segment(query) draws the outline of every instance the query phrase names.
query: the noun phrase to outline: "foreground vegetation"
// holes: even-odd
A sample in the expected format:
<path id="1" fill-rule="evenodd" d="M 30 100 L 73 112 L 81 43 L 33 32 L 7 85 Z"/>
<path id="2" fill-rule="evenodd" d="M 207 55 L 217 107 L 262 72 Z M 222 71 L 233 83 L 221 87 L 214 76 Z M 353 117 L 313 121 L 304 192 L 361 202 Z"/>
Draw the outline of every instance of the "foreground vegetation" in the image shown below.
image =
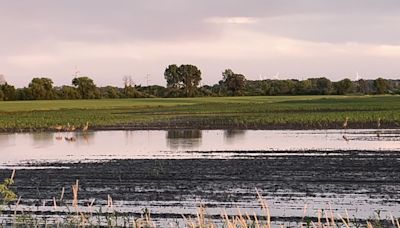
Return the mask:
<path id="1" fill-rule="evenodd" d="M 203 98 L 134 99 L 102 100 L 48 101 L 21 101 L 3 102 L 0 106 L 0 131 L 6 132 L 27 131 L 54 130 L 54 126 L 61 126 L 74 125 L 77 131 L 88 121 L 91 129 L 159 129 L 182 128 L 219 129 L 227 128 L 256 129 L 311 129 L 342 128 L 344 120 L 348 117 L 348 128 L 396 128 L 400 126 L 400 105 L 399 96 L 292 96 L 264 97 L 225 97 Z"/>

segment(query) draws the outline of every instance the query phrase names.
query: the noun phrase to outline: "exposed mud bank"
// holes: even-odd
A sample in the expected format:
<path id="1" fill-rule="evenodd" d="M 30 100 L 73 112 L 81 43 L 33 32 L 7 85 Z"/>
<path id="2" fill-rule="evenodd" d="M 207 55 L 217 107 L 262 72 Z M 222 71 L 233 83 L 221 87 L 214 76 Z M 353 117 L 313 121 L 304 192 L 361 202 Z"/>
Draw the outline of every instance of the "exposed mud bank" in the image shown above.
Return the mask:
<path id="1" fill-rule="evenodd" d="M 388 204 L 400 208 L 400 153 L 380 151 L 360 152 L 355 151 L 347 152 L 337 151 L 319 155 L 294 154 L 270 156 L 266 155 L 250 159 L 185 159 L 180 160 L 160 159 L 113 160 L 108 162 L 76 163 L 59 163 L 31 164 L 29 168 L 38 167 L 38 169 L 17 169 L 16 180 L 13 188 L 22 199 L 21 204 L 42 205 L 44 199 L 51 205 L 51 198 L 60 196 L 62 187 L 66 188 L 65 197 L 72 199 L 71 185 L 79 178 L 80 184 L 79 198 L 86 202 L 93 198 L 105 200 L 109 194 L 116 201 L 131 202 L 131 205 L 139 206 L 134 202 L 159 202 L 158 206 L 167 205 L 181 208 L 187 201 L 194 203 L 199 200 L 206 202 L 206 207 L 226 207 L 235 202 L 240 202 L 251 207 L 257 207 L 255 189 L 260 189 L 266 198 L 277 198 L 283 202 L 289 200 L 293 197 L 329 198 L 333 200 L 349 193 L 356 199 L 360 197 L 359 201 L 371 200 L 378 205 Z M 7 178 L 10 174 L 10 170 L 3 168 L 0 172 L 0 178 Z M 161 217 L 166 217 L 172 211 L 165 211 L 165 215 L 155 215 Z M 66 167 L 62 169 L 53 169 L 61 166 Z"/>

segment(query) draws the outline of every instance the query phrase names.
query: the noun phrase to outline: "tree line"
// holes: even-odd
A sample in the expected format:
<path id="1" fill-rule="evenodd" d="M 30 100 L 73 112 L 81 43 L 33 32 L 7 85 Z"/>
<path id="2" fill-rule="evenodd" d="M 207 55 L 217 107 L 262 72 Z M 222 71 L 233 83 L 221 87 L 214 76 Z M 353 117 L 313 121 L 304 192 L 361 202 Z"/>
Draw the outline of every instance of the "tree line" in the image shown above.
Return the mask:
<path id="1" fill-rule="evenodd" d="M 157 85 L 144 86 L 140 85 L 135 85 L 131 77 L 123 77 L 124 87 L 107 86 L 103 87 L 98 87 L 91 78 L 83 76 L 73 78 L 70 85 L 54 86 L 52 79 L 45 77 L 37 77 L 33 78 L 27 87 L 20 88 L 16 88 L 4 81 L 0 83 L 0 100 L 6 101 L 15 100 L 41 100 L 64 99 L 92 99 L 135 98 L 158 97 L 187 97 L 210 96 L 253 96 L 298 95 L 335 95 L 356 94 L 360 95 L 373 94 L 400 94 L 400 80 L 392 80 L 380 78 L 373 80 L 367 80 L 361 79 L 356 81 L 352 81 L 348 78 L 334 82 L 324 77 L 314 78 L 310 78 L 303 80 L 292 79 L 286 80 L 271 79 L 259 80 L 247 80 L 243 74 L 233 72 L 231 69 L 227 69 L 222 72 L 222 77 L 220 81 L 213 85 L 204 85 L 200 86 L 201 78 L 201 72 L 196 66 L 188 64 L 180 65 L 172 64 L 165 69 L 164 76 L 166 83 L 166 87 Z"/>

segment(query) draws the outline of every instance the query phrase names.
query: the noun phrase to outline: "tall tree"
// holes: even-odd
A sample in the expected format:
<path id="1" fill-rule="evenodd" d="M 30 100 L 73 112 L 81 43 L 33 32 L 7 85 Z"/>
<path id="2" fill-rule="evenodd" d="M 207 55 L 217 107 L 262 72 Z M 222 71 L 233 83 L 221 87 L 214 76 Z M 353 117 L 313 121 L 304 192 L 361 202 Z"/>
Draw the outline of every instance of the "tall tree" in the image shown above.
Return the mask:
<path id="1" fill-rule="evenodd" d="M 3 95 L 3 100 L 6 101 L 15 100 L 16 98 L 16 90 L 14 86 L 8 84 L 8 83 L 4 83 L 6 84 L 0 85 L 0 90 L 2 91 Z"/>
<path id="2" fill-rule="evenodd" d="M 316 78 L 308 79 L 312 81 L 313 85 L 313 92 L 311 93 L 316 94 L 327 95 L 331 93 L 332 91 L 332 82 L 328 79 L 324 77 L 320 77 L 322 78 Z"/>
<path id="3" fill-rule="evenodd" d="M 105 87 L 99 88 L 101 95 L 102 98 L 112 99 L 119 98 L 123 97 L 123 95 L 119 89 L 118 87 L 111 86 L 107 86 Z"/>
<path id="4" fill-rule="evenodd" d="M 354 83 L 356 88 L 356 92 L 358 93 L 365 94 L 370 94 L 373 90 L 373 83 L 372 83 L 368 80 L 360 79 Z"/>
<path id="5" fill-rule="evenodd" d="M 374 85 L 376 89 L 376 93 L 379 94 L 385 94 L 387 92 L 388 88 L 388 82 L 387 80 L 382 78 L 377 78 L 379 79 L 374 80 Z"/>
<path id="6" fill-rule="evenodd" d="M 296 84 L 296 94 L 302 95 L 309 94 L 310 94 L 310 90 L 312 89 L 312 81 L 308 79 L 300 81 Z"/>
<path id="7" fill-rule="evenodd" d="M 226 69 L 222 74 L 223 78 L 223 82 L 225 86 L 226 89 L 231 92 L 232 95 L 243 95 L 243 91 L 245 87 L 246 81 L 245 76 L 241 74 L 237 74 L 235 73 L 230 69 Z"/>
<path id="8" fill-rule="evenodd" d="M 164 76 L 167 82 L 167 87 L 171 89 L 176 93 L 178 89 L 183 89 L 185 96 L 189 97 L 193 96 L 201 80 L 201 72 L 196 66 L 188 64 L 178 66 L 174 64 L 168 66 L 165 71 Z"/>
<path id="9" fill-rule="evenodd" d="M 337 94 L 342 95 L 346 94 L 351 93 L 351 92 L 353 85 L 352 81 L 350 79 L 346 78 L 342 80 L 335 83 L 334 85 Z"/>
<path id="10" fill-rule="evenodd" d="M 135 84 L 131 76 L 124 76 L 123 78 L 124 86 L 123 93 L 123 97 L 128 98 L 135 98 L 142 97 L 142 94 L 135 88 Z"/>
<path id="11" fill-rule="evenodd" d="M 32 98 L 36 100 L 47 100 L 54 99 L 55 97 L 55 93 L 53 87 L 53 82 L 51 79 L 47 78 L 33 78 L 31 82 L 28 87 L 31 90 Z"/>
<path id="12" fill-rule="evenodd" d="M 16 99 L 19 100 L 33 100 L 32 91 L 32 90 L 26 87 L 22 88 L 20 88 L 16 89 Z"/>
<path id="13" fill-rule="evenodd" d="M 194 93 L 198 86 L 201 80 L 201 72 L 197 67 L 193 65 L 188 64 L 186 65 L 182 65 L 180 66 L 178 71 L 180 75 L 185 93 L 187 97 L 190 97 L 194 95 Z"/>
<path id="14" fill-rule="evenodd" d="M 73 85 L 77 88 L 81 98 L 84 99 L 95 99 L 100 98 L 100 93 L 98 89 L 91 78 L 87 77 L 77 77 L 72 80 L 72 85 Z"/>
<path id="15" fill-rule="evenodd" d="M 171 64 L 173 65 L 170 65 L 165 69 L 164 76 L 167 82 L 167 87 L 170 88 L 174 89 L 178 89 L 180 86 L 181 81 L 182 81 L 180 76 L 181 76 L 179 72 L 179 67 L 175 64 Z"/>
<path id="16" fill-rule="evenodd" d="M 61 99 L 80 99 L 81 97 L 80 93 L 79 93 L 77 88 L 71 86 L 67 86 L 65 85 L 57 89 L 58 97 Z"/>

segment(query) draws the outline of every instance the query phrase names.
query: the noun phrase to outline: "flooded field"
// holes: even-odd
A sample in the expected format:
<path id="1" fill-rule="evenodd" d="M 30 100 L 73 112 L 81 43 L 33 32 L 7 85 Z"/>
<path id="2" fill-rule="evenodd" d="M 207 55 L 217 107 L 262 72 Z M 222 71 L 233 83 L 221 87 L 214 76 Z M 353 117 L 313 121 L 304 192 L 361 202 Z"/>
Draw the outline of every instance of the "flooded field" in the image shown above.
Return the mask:
<path id="1" fill-rule="evenodd" d="M 152 159 L 209 158 L 232 158 L 263 155 L 267 152 L 270 156 L 272 152 L 289 151 L 296 153 L 304 151 L 337 151 L 341 150 L 378 151 L 382 150 L 389 151 L 400 151 L 400 130 L 305 130 L 216 130 L 171 130 L 167 131 L 104 131 L 90 132 L 86 134 L 78 133 L 28 133 L 0 134 L 0 141 L 2 157 L 0 165 L 39 161 L 73 161 L 115 159 Z M 77 139 L 72 142 L 64 139 L 68 137 Z"/>
<path id="2" fill-rule="evenodd" d="M 53 198 L 59 198 L 63 187 L 65 187 L 65 199 L 72 199 L 71 187 L 78 178 L 80 182 L 79 203 L 82 207 L 95 199 L 94 206 L 100 207 L 107 205 L 108 195 L 113 198 L 113 207 L 119 211 L 138 215 L 146 208 L 150 209 L 154 218 L 160 223 L 181 222 L 182 214 L 196 216 L 196 206 L 204 204 L 209 215 L 219 217 L 222 208 L 226 208 L 228 214 L 235 214 L 238 207 L 243 211 L 262 213 L 254 190 L 258 188 L 270 205 L 275 223 L 300 220 L 304 215 L 315 219 L 317 210 L 332 207 L 335 213 L 343 214 L 346 208 L 351 218 L 368 219 L 378 211 L 382 217 L 389 219 L 389 214 L 400 217 L 400 130 L 319 130 L 315 131 L 219 130 L 172 130 L 168 131 L 105 131 L 74 134 L 62 133 L 0 134 L 1 167 L 0 178 L 8 177 L 12 169 L 17 168 L 15 190 L 21 198 L 19 210 L 54 213 Z M 74 137 L 76 141 L 66 141 L 64 137 Z M 58 212 L 66 211 L 64 207 L 57 207 Z M 9 212 L 13 212 L 15 208 L 10 206 Z"/>

